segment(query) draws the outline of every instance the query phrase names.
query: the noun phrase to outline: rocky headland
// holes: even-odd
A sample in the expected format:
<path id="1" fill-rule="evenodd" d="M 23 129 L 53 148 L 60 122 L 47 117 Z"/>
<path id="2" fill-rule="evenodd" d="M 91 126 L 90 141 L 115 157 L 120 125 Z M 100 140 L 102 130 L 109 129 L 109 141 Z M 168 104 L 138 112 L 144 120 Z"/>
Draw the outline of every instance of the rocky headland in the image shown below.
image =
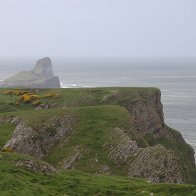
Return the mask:
<path id="1" fill-rule="evenodd" d="M 7 79 L 0 83 L 0 87 L 5 88 L 30 88 L 60 88 L 60 82 L 58 76 L 55 76 L 53 72 L 52 62 L 51 61 L 49 57 L 48 57 L 38 60 L 34 68 L 30 71 L 22 71 Z"/>
<path id="2" fill-rule="evenodd" d="M 3 151 L 8 151 L 31 155 L 37 160 L 46 161 L 54 170 L 71 169 L 78 169 L 89 173 L 118 175 L 148 179 L 151 182 L 157 183 L 162 182 L 183 184 L 184 183 L 195 183 L 196 179 L 196 174 L 194 154 L 193 148 L 185 142 L 182 136 L 179 132 L 168 127 L 164 122 L 163 107 L 161 101 L 161 93 L 159 89 L 153 88 L 98 88 L 94 89 L 78 89 L 36 90 L 37 96 L 44 97 L 39 100 L 40 104 L 48 104 L 47 109 L 31 104 L 31 102 L 26 103 L 28 110 L 24 111 L 24 104 L 15 106 L 13 102 L 11 107 L 15 107 L 16 112 L 0 115 L 0 122 L 2 125 L 8 123 L 15 127 L 9 138 L 4 142 Z M 15 97 L 9 97 L 9 101 L 18 100 L 17 96 Z M 41 69 L 37 69 L 37 74 L 42 73 Z"/>

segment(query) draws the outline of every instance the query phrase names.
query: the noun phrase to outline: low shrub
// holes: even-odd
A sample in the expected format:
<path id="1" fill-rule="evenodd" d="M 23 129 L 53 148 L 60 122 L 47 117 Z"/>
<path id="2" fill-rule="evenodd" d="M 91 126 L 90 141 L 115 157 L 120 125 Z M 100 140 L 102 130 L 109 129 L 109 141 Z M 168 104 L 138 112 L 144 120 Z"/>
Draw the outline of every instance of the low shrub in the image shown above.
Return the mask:
<path id="1" fill-rule="evenodd" d="M 2 152 L 13 152 L 13 149 L 9 147 L 4 147 L 2 150 Z"/>
<path id="2" fill-rule="evenodd" d="M 30 103 L 35 100 L 39 100 L 40 98 L 40 96 L 31 94 L 25 94 L 21 96 L 20 101 L 21 101 L 25 103 Z"/>

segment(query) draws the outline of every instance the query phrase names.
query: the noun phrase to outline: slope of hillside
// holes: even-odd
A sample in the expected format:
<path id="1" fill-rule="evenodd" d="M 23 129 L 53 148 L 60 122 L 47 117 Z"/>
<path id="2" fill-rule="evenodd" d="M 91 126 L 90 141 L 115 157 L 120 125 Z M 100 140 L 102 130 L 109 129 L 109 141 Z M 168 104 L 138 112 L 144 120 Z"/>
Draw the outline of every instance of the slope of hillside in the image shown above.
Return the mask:
<path id="1" fill-rule="evenodd" d="M 30 196 L 39 195 L 43 195 L 50 196 L 57 195 L 61 196 L 68 195 L 85 195 L 83 196 L 90 195 L 141 195 L 145 196 L 153 195 L 157 196 L 164 195 L 175 195 L 190 196 L 196 194 L 196 187 L 192 185 L 159 184 L 155 184 L 147 182 L 146 180 L 140 179 L 127 178 L 118 176 L 100 175 L 95 175 L 86 173 L 76 170 L 70 170 L 60 171 L 57 173 L 53 172 L 49 173 L 33 171 L 27 167 L 30 161 L 34 160 L 34 158 L 29 156 L 13 153 L 0 153 L 0 195 L 5 195 L 13 196 L 17 195 L 24 196 L 28 195 Z M 36 161 L 36 165 L 34 162 L 34 169 L 35 165 L 40 168 L 45 168 L 47 164 L 43 162 Z M 28 163 L 27 166 L 20 164 L 22 161 Z"/>
<path id="2" fill-rule="evenodd" d="M 0 90 L 0 121 L 1 125 L 0 132 L 1 135 L 0 144 L 4 152 L 16 152 L 33 156 L 37 161 L 42 160 L 50 164 L 53 169 L 60 171 L 65 170 L 66 175 L 70 174 L 66 169 L 76 169 L 93 174 L 104 174 L 144 178 L 152 182 L 187 183 L 195 183 L 196 178 L 195 173 L 195 169 L 194 150 L 187 144 L 186 144 L 180 133 L 166 126 L 164 120 L 160 93 L 159 89 L 153 88 L 98 88 L 94 89 L 66 89 L 44 90 L 26 90 L 26 94 L 21 90 L 9 89 Z M 24 96 L 33 99 L 25 103 Z"/>

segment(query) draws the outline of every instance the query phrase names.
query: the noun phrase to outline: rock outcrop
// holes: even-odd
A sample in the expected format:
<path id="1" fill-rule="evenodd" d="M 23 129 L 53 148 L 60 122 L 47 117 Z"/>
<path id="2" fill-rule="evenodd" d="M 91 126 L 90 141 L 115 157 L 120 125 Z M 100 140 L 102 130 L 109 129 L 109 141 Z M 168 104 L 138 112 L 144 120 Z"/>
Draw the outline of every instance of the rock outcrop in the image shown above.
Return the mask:
<path id="1" fill-rule="evenodd" d="M 77 107 L 64 109 L 57 108 L 63 112 L 60 116 L 52 109 L 52 116 L 32 125 L 17 117 L 9 117 L 11 118 L 0 117 L 0 123 L 8 121 L 16 125 L 16 128 L 10 140 L 5 144 L 4 148 L 13 150 L 13 151 L 32 155 L 38 159 L 42 159 L 59 168 L 64 169 L 77 169 L 89 172 L 100 173 L 105 173 L 115 175 L 120 175 L 146 178 L 152 182 L 185 183 L 189 183 L 193 182 L 195 173 L 195 165 L 194 152 L 191 146 L 186 143 L 180 133 L 168 127 L 164 122 L 163 107 L 161 103 L 161 94 L 159 89 L 146 89 L 131 90 L 120 88 L 113 88 L 109 89 L 98 90 L 86 89 L 81 89 L 80 93 L 84 92 L 90 94 L 91 96 L 78 97 L 85 101 L 77 102 Z M 77 92 L 70 101 L 71 106 L 78 98 Z M 110 114 L 116 112 L 121 114 L 116 116 L 115 114 L 110 116 Z M 61 107 L 66 105 L 62 98 Z M 97 107 L 86 107 L 94 104 Z M 117 119 L 122 118 L 123 123 Z M 58 157 L 55 161 L 51 159 Z M 88 101 L 89 97 L 93 101 Z M 40 74 L 42 71 L 38 68 Z M 45 113 L 50 112 L 48 109 Z M 50 70 L 47 74 L 51 74 Z M 64 93 L 62 88 L 62 94 Z"/>
<path id="2" fill-rule="evenodd" d="M 4 147 L 4 149 L 10 149 L 13 151 L 21 153 L 28 154 L 37 158 L 38 159 L 42 159 L 49 151 L 52 147 L 66 137 L 72 129 L 74 118 L 69 114 L 65 114 L 65 115 L 59 118 L 55 117 L 53 117 L 49 119 L 40 126 L 38 125 L 31 126 L 27 126 L 23 121 L 17 118 L 11 119 L 10 118 L 10 122 L 14 123 L 16 126 L 16 128 L 13 134 L 11 139 L 8 141 Z"/>
<path id="3" fill-rule="evenodd" d="M 47 57 L 37 61 L 37 62 L 34 69 L 30 71 L 24 71 L 20 72 L 13 76 L 7 79 L 0 83 L 0 87 L 11 88 L 9 87 L 28 88 L 60 88 L 60 82 L 58 77 L 54 75 L 52 65 L 52 63 L 49 57 Z"/>
<path id="4" fill-rule="evenodd" d="M 182 165 L 180 161 L 177 157 L 174 152 L 167 149 L 161 145 L 154 145 L 156 146 L 144 148 L 139 150 L 133 161 L 130 161 L 128 171 L 129 176 L 136 177 L 140 177 L 147 178 L 151 181 L 156 183 L 161 182 L 176 183 L 181 184 L 185 182 L 186 182 L 186 177 L 184 173 Z"/>
<path id="5" fill-rule="evenodd" d="M 18 167 L 27 169 L 35 172 L 44 173 L 55 173 L 57 170 L 51 165 L 47 163 L 37 160 L 33 158 L 29 160 L 20 160 L 14 165 Z"/>
<path id="6" fill-rule="evenodd" d="M 106 149 L 110 151 L 109 156 L 110 160 L 115 162 L 119 168 L 120 167 L 125 164 L 124 169 L 127 168 L 127 175 L 133 177 L 141 177 L 146 178 L 153 182 L 161 182 L 178 183 L 180 184 L 186 181 L 186 178 L 182 166 L 181 161 L 177 157 L 173 151 L 167 149 L 163 146 L 159 144 L 152 147 L 140 148 L 138 147 L 137 143 L 130 138 L 127 133 L 125 133 L 122 129 L 116 128 L 113 132 L 109 142 L 105 147 Z"/>
<path id="7" fill-rule="evenodd" d="M 163 107 L 161 101 L 161 95 L 160 91 L 158 91 L 148 97 L 147 100 L 142 98 L 134 100 L 134 103 L 130 97 L 128 97 L 120 101 L 119 100 L 119 104 L 125 107 L 131 114 L 133 118 L 134 124 L 135 129 L 139 135 L 145 135 L 149 133 L 153 133 L 162 136 L 160 135 L 165 135 L 167 131 L 165 128 L 164 118 L 163 113 Z"/>

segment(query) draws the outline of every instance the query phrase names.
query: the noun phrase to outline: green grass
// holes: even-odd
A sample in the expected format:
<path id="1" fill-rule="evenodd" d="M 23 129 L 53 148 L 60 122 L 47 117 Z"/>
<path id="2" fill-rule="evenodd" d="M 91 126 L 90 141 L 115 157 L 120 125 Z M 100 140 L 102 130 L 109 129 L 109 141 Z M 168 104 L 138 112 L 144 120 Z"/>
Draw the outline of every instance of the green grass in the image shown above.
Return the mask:
<path id="1" fill-rule="evenodd" d="M 64 109 L 43 109 L 41 110 L 28 110 L 20 111 L 13 113 L 7 113 L 8 117 L 9 115 L 13 115 L 23 119 L 26 122 L 27 126 L 31 126 L 35 124 L 41 124 L 45 121 L 54 116 L 60 116 L 65 113 L 66 113 L 66 110 Z"/>
<path id="2" fill-rule="evenodd" d="M 6 124 L 1 124 L 0 127 L 0 149 L 4 148 L 3 147 L 9 139 L 10 139 L 13 132 L 15 128 L 15 126 L 13 124 L 9 123 L 4 123 Z"/>
<path id="3" fill-rule="evenodd" d="M 146 180 L 129 178 L 125 177 L 104 175 L 94 175 L 83 172 L 76 170 L 70 170 L 60 171 L 56 174 L 47 174 L 35 173 L 15 166 L 18 160 L 27 160 L 31 159 L 31 157 L 14 153 L 0 153 L 0 195 L 7 196 L 13 196 L 17 195 L 24 196 L 28 195 L 30 196 L 39 195 L 43 195 L 50 196 L 57 195 L 61 196 L 66 195 L 79 195 L 83 196 L 90 195 L 145 195 L 150 195 L 150 193 L 154 193 L 155 196 L 178 195 L 178 196 L 182 195 L 191 196 L 196 194 L 196 186 L 190 185 L 161 184 L 155 184 L 147 183 Z"/>
<path id="4" fill-rule="evenodd" d="M 70 138 L 67 143 L 63 141 L 53 148 L 48 154 L 48 156 L 44 159 L 53 165 L 58 166 L 58 163 L 70 154 L 76 146 L 81 146 L 83 150 L 88 152 L 84 159 L 81 159 L 79 165 L 76 167 L 84 169 L 83 170 L 95 172 L 97 168 L 95 167 L 90 169 L 91 160 L 96 155 L 99 160 L 105 162 L 108 158 L 108 152 L 103 150 L 103 144 L 109 140 L 111 133 L 116 127 L 127 128 L 130 116 L 128 112 L 125 108 L 118 106 L 93 106 L 91 107 L 84 107 L 69 109 L 78 119 L 76 125 Z"/>
<path id="5" fill-rule="evenodd" d="M 43 103 L 56 104 L 56 107 L 80 107 L 100 105 L 113 104 L 118 105 L 124 98 L 128 97 L 133 101 L 139 99 L 144 99 L 144 100 L 148 98 L 155 93 L 160 93 L 159 89 L 155 88 L 141 88 L 115 87 L 110 88 L 103 88 L 69 89 L 50 89 L 52 90 L 44 89 L 34 90 L 28 90 L 39 95 L 40 96 L 52 93 L 58 94 L 61 96 L 58 98 L 45 98 L 41 100 Z M 4 92 L 8 89 L 0 89 L 0 113 L 5 112 L 11 112 L 25 110 L 31 110 L 34 108 L 27 104 L 20 104 L 20 106 L 16 106 L 15 103 L 21 98 L 14 95 L 12 97 L 9 95 L 5 95 Z"/>

